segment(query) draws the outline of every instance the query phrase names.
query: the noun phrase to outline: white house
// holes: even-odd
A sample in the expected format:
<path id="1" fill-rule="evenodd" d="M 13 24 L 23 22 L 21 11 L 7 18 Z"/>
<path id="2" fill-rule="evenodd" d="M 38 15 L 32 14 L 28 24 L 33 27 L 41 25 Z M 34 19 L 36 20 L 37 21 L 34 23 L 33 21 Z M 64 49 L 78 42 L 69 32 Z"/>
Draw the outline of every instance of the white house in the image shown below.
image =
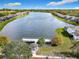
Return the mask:
<path id="1" fill-rule="evenodd" d="M 72 35 L 75 31 L 74 29 L 69 27 L 68 29 L 67 27 L 67 32 Z"/>
<path id="2" fill-rule="evenodd" d="M 75 36 L 75 35 L 72 37 L 76 40 L 79 40 L 79 36 Z"/>
<path id="3" fill-rule="evenodd" d="M 64 15 L 60 13 L 56 13 L 56 15 L 67 20 L 70 20 L 75 22 L 79 22 L 79 17 L 72 16 L 68 15 Z"/>
<path id="4" fill-rule="evenodd" d="M 74 40 L 79 40 L 79 30 L 76 30 L 79 28 L 75 27 L 68 27 L 66 31 L 70 34 L 73 35 Z"/>
<path id="5" fill-rule="evenodd" d="M 58 13 L 55 14 L 58 16 L 64 18 L 65 16 L 65 15 Z"/>
<path id="6" fill-rule="evenodd" d="M 30 42 L 37 43 L 39 39 L 31 39 L 23 38 L 22 41 L 26 42 Z M 45 39 L 45 43 L 50 43 L 52 41 L 49 39 Z"/>
<path id="7" fill-rule="evenodd" d="M 73 35 L 73 37 L 75 40 L 79 40 L 79 32 L 75 31 Z"/>

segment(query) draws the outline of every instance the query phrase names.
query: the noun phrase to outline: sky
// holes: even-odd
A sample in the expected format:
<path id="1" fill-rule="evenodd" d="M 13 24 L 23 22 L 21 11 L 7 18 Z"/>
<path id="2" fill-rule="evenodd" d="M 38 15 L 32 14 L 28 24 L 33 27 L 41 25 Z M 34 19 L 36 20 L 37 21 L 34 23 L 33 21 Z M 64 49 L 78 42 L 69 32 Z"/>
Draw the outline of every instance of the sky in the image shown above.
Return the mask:
<path id="1" fill-rule="evenodd" d="M 79 9 L 79 0 L 0 0 L 0 8 L 4 8 L 15 9 Z"/>

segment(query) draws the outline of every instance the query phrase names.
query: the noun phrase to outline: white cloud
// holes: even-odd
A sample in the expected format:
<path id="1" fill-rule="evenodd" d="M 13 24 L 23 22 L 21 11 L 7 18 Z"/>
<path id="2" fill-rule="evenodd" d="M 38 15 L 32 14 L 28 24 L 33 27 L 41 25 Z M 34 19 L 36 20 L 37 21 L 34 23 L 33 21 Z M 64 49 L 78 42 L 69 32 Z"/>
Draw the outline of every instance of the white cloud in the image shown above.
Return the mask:
<path id="1" fill-rule="evenodd" d="M 16 3 L 8 3 L 3 5 L 6 6 L 10 6 L 8 7 L 16 6 L 20 6 L 22 4 L 18 2 L 14 2 Z"/>
<path id="2" fill-rule="evenodd" d="M 61 0 L 63 1 L 55 2 L 51 2 L 46 5 L 56 6 L 59 5 L 63 5 L 67 3 L 71 3 L 79 1 L 77 0 Z"/>
<path id="3" fill-rule="evenodd" d="M 74 9 L 79 9 L 79 7 L 75 7 Z"/>

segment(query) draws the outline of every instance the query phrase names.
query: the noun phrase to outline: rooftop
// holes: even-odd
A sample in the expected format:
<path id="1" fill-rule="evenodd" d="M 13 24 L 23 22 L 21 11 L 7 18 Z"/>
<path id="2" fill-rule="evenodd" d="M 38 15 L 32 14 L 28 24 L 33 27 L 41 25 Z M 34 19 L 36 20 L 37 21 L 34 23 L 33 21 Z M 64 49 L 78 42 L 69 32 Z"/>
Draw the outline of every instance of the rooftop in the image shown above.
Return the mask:
<path id="1" fill-rule="evenodd" d="M 79 26 L 75 26 L 77 27 L 69 27 L 67 28 L 67 32 L 73 35 L 78 36 L 79 36 Z"/>
<path id="2" fill-rule="evenodd" d="M 23 38 L 22 40 L 25 42 L 38 42 L 39 39 L 31 39 Z M 45 39 L 45 42 L 51 42 L 51 40 L 49 39 Z"/>

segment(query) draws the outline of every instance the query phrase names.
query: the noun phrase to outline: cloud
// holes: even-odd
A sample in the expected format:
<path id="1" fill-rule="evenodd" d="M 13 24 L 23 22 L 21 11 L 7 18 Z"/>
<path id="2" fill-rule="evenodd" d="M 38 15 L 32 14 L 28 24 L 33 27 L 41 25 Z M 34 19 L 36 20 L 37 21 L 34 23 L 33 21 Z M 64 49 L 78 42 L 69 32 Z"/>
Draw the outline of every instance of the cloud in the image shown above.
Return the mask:
<path id="1" fill-rule="evenodd" d="M 47 5 L 55 6 L 59 5 L 63 5 L 67 3 L 71 3 L 79 1 L 77 0 L 61 0 L 63 1 L 55 2 L 49 2 Z"/>
<path id="2" fill-rule="evenodd" d="M 18 2 L 14 2 L 16 3 L 10 3 L 4 4 L 4 6 L 8 6 L 11 7 L 16 6 L 20 6 L 22 4 Z"/>
<path id="3" fill-rule="evenodd" d="M 75 7 L 74 9 L 79 9 L 79 7 Z"/>

